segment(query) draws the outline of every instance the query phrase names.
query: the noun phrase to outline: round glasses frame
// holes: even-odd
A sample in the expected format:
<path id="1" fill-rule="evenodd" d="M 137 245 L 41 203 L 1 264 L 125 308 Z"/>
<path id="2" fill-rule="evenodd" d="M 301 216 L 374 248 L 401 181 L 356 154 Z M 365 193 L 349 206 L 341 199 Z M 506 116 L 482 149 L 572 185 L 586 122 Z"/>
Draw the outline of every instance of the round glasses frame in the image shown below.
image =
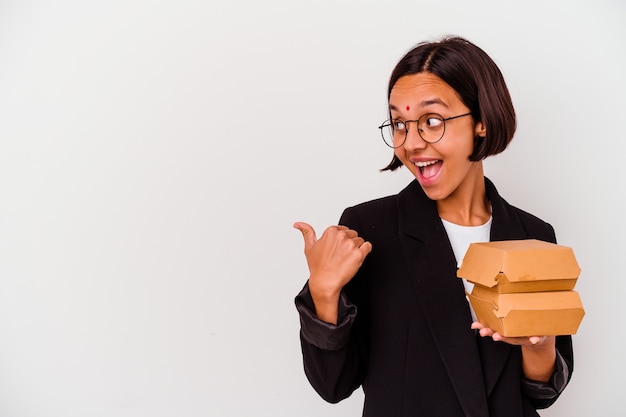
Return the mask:
<path id="1" fill-rule="evenodd" d="M 425 113 L 416 120 L 385 120 L 379 127 L 382 139 L 386 145 L 394 149 L 403 146 L 408 135 L 408 124 L 414 121 L 417 125 L 417 130 L 420 138 L 427 143 L 432 144 L 439 142 L 443 137 L 445 133 L 445 122 L 451 120 L 473 114 L 471 112 L 446 118 L 436 113 Z M 401 142 L 395 144 L 397 140 L 402 136 L 399 135 L 404 135 Z"/>

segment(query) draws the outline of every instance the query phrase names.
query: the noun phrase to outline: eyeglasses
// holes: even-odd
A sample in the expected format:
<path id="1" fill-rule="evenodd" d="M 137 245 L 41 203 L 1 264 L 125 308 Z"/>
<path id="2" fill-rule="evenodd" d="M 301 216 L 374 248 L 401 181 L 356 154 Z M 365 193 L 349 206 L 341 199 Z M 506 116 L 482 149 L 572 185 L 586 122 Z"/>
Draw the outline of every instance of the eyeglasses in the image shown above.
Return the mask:
<path id="1" fill-rule="evenodd" d="M 386 145 L 394 149 L 403 146 L 406 140 L 408 133 L 408 124 L 414 121 L 417 125 L 417 131 L 422 140 L 428 143 L 432 144 L 436 143 L 442 139 L 445 133 L 445 122 L 451 120 L 473 114 L 470 112 L 465 114 L 446 118 L 436 113 L 425 113 L 416 120 L 409 120 L 405 121 L 399 120 L 387 120 L 378 127 L 381 131 L 381 135 Z"/>

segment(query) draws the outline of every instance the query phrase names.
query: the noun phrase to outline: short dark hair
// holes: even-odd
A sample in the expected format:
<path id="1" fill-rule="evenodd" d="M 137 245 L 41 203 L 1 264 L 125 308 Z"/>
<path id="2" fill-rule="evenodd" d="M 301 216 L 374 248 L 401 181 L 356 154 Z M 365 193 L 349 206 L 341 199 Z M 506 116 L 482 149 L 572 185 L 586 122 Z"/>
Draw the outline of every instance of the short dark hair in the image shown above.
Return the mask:
<path id="1" fill-rule="evenodd" d="M 493 60 L 480 48 L 467 40 L 456 36 L 446 36 L 439 41 L 433 42 L 421 42 L 404 55 L 395 67 L 390 77 L 387 96 L 388 101 L 392 90 L 398 79 L 404 76 L 420 73 L 431 73 L 439 77 L 456 91 L 460 99 L 470 110 L 474 119 L 482 121 L 486 127 L 487 137 L 475 137 L 473 153 L 468 157 L 472 161 L 479 161 L 491 155 L 495 155 L 504 151 L 512 139 L 516 128 L 516 117 L 510 94 L 500 70 Z M 392 171 L 402 166 L 402 162 L 394 154 L 393 159 L 382 171 Z"/>

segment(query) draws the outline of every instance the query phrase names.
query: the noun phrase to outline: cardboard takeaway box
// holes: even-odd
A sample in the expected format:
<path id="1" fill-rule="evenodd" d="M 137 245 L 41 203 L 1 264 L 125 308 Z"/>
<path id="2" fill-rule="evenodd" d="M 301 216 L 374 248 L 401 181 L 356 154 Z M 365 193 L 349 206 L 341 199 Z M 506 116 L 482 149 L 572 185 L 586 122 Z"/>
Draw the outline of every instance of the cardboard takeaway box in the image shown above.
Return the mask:
<path id="1" fill-rule="evenodd" d="M 467 296 L 480 322 L 505 336 L 527 336 L 575 334 L 585 313 L 578 293 L 573 289 L 581 271 L 571 248 L 560 245 L 533 239 L 476 243 L 471 244 L 456 275 L 474 284 L 473 291 Z"/>

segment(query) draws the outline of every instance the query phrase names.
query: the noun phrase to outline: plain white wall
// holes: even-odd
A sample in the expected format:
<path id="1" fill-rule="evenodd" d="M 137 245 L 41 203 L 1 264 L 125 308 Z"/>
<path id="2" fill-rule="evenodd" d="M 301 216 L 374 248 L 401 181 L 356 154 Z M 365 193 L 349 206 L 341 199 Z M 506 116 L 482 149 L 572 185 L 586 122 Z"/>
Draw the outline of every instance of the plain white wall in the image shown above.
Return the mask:
<path id="1" fill-rule="evenodd" d="M 399 191 L 411 179 L 406 172 L 379 174 L 391 156 L 375 129 L 384 117 L 387 76 L 401 55 L 417 42 L 449 33 L 465 36 L 486 50 L 499 64 L 507 80 L 518 112 L 519 130 L 506 153 L 487 160 L 486 169 L 506 199 L 554 224 L 560 243 L 573 247 L 583 271 L 577 285 L 587 311 L 575 340 L 576 366 L 573 380 L 559 401 L 542 416 L 624 416 L 623 379 L 626 367 L 619 343 L 623 330 L 625 205 L 623 195 L 626 167 L 623 160 L 626 101 L 626 5 L 621 0 L 571 1 L 443 1 L 220 1 L 0 1 L 0 417 L 347 416 L 361 415 L 361 392 L 338 405 L 327 405 L 313 392 L 302 371 L 294 297 L 308 276 L 299 233 L 290 226 L 297 220 L 308 221 L 320 230 L 335 222 L 346 206 Z"/>

